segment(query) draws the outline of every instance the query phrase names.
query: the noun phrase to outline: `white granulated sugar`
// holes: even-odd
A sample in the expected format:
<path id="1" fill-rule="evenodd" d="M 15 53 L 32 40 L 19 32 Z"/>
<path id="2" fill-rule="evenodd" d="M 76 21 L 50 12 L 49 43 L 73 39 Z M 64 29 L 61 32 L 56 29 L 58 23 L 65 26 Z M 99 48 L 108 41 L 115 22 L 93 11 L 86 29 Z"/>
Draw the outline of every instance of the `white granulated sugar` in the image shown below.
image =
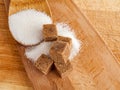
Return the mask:
<path id="1" fill-rule="evenodd" d="M 14 37 L 14 39 L 18 41 L 20 43 L 24 45 L 34 45 L 38 43 L 43 39 L 42 32 L 41 33 L 43 26 L 43 24 L 51 24 L 52 22 L 51 18 L 44 13 L 42 12 L 37 11 L 33 9 L 26 9 L 28 10 L 24 10 L 10 16 L 9 17 L 9 27 L 13 37 Z"/>
<path id="2" fill-rule="evenodd" d="M 57 22 L 56 27 L 57 25 L 58 35 L 68 37 L 72 39 L 72 47 L 71 52 L 69 58 L 69 60 L 71 60 L 77 55 L 80 50 L 81 46 L 81 41 L 77 39 L 74 32 L 72 31 L 75 31 L 71 29 L 67 24 L 63 23 L 58 23 Z"/>
<path id="3" fill-rule="evenodd" d="M 69 60 L 71 60 L 77 55 L 80 50 L 81 46 L 81 41 L 77 39 L 75 35 L 74 30 L 71 29 L 67 24 L 61 23 L 57 23 L 56 26 L 58 31 L 58 35 L 68 37 L 72 39 L 72 47 L 71 52 L 69 58 Z M 42 55 L 40 54 L 44 54 L 49 55 L 49 51 L 51 47 L 52 43 L 53 42 L 43 42 L 39 44 L 39 45 L 26 48 L 25 53 L 26 57 L 30 60 L 34 62 Z"/>
<path id="4" fill-rule="evenodd" d="M 26 48 L 25 50 L 25 54 L 27 58 L 33 62 L 34 62 L 42 55 L 40 54 L 44 54 L 49 55 L 49 51 L 52 44 L 52 42 L 43 42 L 39 44 L 39 45 Z"/>

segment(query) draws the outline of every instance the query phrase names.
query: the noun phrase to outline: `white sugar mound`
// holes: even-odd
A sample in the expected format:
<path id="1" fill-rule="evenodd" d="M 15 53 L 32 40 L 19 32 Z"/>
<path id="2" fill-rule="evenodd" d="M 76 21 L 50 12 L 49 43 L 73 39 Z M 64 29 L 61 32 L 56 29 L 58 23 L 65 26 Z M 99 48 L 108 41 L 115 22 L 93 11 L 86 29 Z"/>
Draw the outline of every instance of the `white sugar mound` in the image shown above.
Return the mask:
<path id="1" fill-rule="evenodd" d="M 34 62 L 42 55 L 40 54 L 44 54 L 49 55 L 49 51 L 52 44 L 52 42 L 43 42 L 39 44 L 39 45 L 26 48 L 25 50 L 25 54 L 27 58 L 31 60 L 33 62 Z"/>
<path id="2" fill-rule="evenodd" d="M 57 25 L 58 35 L 68 37 L 72 39 L 72 47 L 71 52 L 69 58 L 69 60 L 71 60 L 77 55 L 80 50 L 81 46 L 81 41 L 77 39 L 75 35 L 74 30 L 71 29 L 67 24 L 63 23 L 58 23 L 57 22 L 56 27 Z"/>
<path id="3" fill-rule="evenodd" d="M 24 45 L 34 45 L 38 43 L 43 39 L 42 32 L 41 32 L 43 28 L 43 24 L 51 24 L 52 22 L 51 18 L 44 13 L 43 12 L 39 12 L 33 9 L 26 9 L 28 10 L 24 10 L 10 16 L 9 17 L 9 27 L 13 37 L 14 37 L 14 39 L 18 41 L 20 43 Z"/>
<path id="4" fill-rule="evenodd" d="M 58 23 L 57 22 L 56 27 L 57 25 L 58 35 L 68 37 L 72 39 L 72 47 L 71 52 L 69 58 L 69 60 L 71 60 L 79 53 L 81 46 L 81 41 L 77 39 L 74 32 L 67 24 L 62 23 Z M 42 55 L 40 54 L 44 54 L 49 55 L 49 51 L 51 47 L 52 43 L 53 42 L 42 42 L 42 43 L 36 46 L 31 46 L 33 47 L 26 48 L 25 53 L 26 57 L 32 61 L 34 62 Z"/>

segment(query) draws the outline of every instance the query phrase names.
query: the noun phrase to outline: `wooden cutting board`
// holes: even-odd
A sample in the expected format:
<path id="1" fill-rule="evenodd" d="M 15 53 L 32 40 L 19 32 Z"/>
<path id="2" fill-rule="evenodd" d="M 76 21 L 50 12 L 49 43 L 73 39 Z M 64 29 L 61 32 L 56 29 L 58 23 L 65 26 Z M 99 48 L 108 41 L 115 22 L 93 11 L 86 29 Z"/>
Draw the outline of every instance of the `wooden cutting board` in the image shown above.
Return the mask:
<path id="1" fill-rule="evenodd" d="M 120 83 L 120 79 L 119 77 L 120 73 L 120 69 L 118 64 L 115 59 L 109 51 L 102 40 L 100 38 L 88 21 L 85 18 L 75 5 L 69 0 L 57 0 L 59 1 L 53 0 L 49 0 L 50 6 L 52 10 L 54 20 L 57 22 L 65 22 L 69 24 L 70 24 L 71 27 L 75 29 L 75 32 L 77 36 L 83 43 L 81 51 L 77 57 L 72 62 L 74 69 L 72 73 L 70 74 L 69 78 L 72 84 L 76 90 L 82 90 L 80 89 L 87 90 L 85 89 L 92 90 L 102 90 L 109 89 L 118 90 L 120 89 L 119 85 Z M 2 41 L 4 41 L 4 39 L 5 39 L 9 42 L 11 49 L 10 51 L 6 49 L 5 50 L 7 51 L 0 51 L 3 52 L 8 53 L 8 55 L 12 53 L 11 52 L 13 53 L 13 57 L 17 57 L 14 59 L 19 59 L 19 55 L 15 52 L 17 52 L 15 48 L 14 50 L 15 42 L 12 38 L 11 40 L 11 36 L 9 35 L 9 37 L 7 35 Z M 26 85 L 31 85 L 27 82 L 28 84 L 23 83 L 22 86 L 23 84 L 24 90 L 26 88 L 30 90 L 30 88 Z M 7 70 L 12 69 L 14 70 L 15 67 L 6 69 Z M 6 61 L 9 62 L 8 56 L 7 58 L 6 56 Z M 4 75 L 0 80 L 4 79 Z M 9 75 L 13 78 L 12 75 L 13 74 Z M 9 82 L 9 80 L 6 80 L 6 82 Z M 4 35 L 0 35 L 3 37 L 4 37 Z M 20 71 L 21 71 L 24 69 L 22 68 Z M 4 45 L 3 42 L 2 45 Z M 21 89 L 23 90 L 21 86 Z M 21 80 L 21 77 L 20 78 Z M 7 90 L 7 87 L 6 88 Z"/>
<path id="2" fill-rule="evenodd" d="M 112 52 L 116 57 L 120 64 L 120 0 L 113 0 L 115 1 L 111 0 L 112 1 L 108 0 L 73 0 L 74 2 L 78 7 L 78 8 L 82 10 L 82 14 L 83 12 L 86 16 L 86 17 L 95 28 L 95 29 L 99 34 L 100 36 L 106 44 L 107 46 Z"/>

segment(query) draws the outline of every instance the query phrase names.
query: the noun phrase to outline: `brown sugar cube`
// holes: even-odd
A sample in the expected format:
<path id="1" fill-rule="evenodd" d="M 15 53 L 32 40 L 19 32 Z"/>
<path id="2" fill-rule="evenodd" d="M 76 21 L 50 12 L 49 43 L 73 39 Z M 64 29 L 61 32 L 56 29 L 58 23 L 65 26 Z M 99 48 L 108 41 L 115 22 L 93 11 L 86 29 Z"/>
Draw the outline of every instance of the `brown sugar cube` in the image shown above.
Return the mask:
<path id="1" fill-rule="evenodd" d="M 59 75 L 63 78 L 69 75 L 70 73 L 73 69 L 73 68 L 69 60 L 68 60 L 66 64 L 64 63 L 54 63 L 56 69 Z"/>
<path id="2" fill-rule="evenodd" d="M 52 46 L 49 52 L 51 57 L 54 61 L 55 62 L 66 63 L 70 54 L 70 51 L 69 44 L 65 42 L 61 41 L 55 41 Z"/>
<path id="3" fill-rule="evenodd" d="M 56 25 L 52 24 L 45 24 L 43 27 L 43 37 L 45 41 L 53 41 L 57 39 L 57 32 Z"/>
<path id="4" fill-rule="evenodd" d="M 68 37 L 60 36 L 58 36 L 57 39 L 59 41 L 67 42 L 70 46 L 71 49 L 72 43 L 72 39 Z"/>
<path id="5" fill-rule="evenodd" d="M 58 41 L 62 41 L 67 42 L 70 44 L 72 43 L 72 39 L 68 37 L 60 36 L 58 36 L 57 39 Z"/>
<path id="6" fill-rule="evenodd" d="M 53 60 L 51 58 L 44 54 L 42 54 L 39 59 L 35 62 L 35 66 L 43 73 L 46 75 L 50 70 L 53 64 Z"/>

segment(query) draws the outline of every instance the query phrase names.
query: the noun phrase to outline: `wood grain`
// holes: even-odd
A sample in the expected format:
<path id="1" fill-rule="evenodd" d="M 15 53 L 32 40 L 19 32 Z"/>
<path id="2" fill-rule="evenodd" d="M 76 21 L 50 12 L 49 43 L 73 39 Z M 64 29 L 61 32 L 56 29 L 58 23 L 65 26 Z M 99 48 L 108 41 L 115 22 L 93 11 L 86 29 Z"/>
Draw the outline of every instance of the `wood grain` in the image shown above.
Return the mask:
<path id="1" fill-rule="evenodd" d="M 50 0 L 50 5 L 52 9 L 53 17 L 55 21 L 64 21 L 72 26 L 76 31 L 75 31 L 79 39 L 81 39 L 83 42 L 83 47 L 79 57 L 79 55 L 78 55 L 73 62 L 74 67 L 74 71 L 73 72 L 69 77 L 69 78 L 74 86 L 75 89 L 78 90 L 82 89 L 84 90 L 88 89 L 89 90 L 103 90 L 107 89 L 118 90 L 120 89 L 119 85 L 120 83 L 120 77 L 119 79 L 120 72 L 119 67 L 113 56 L 110 54 L 107 48 L 101 40 L 99 36 L 95 32 L 89 23 L 83 17 L 79 11 L 72 3 L 71 1 L 67 0 L 63 1 L 61 0 L 56 3 L 55 2 L 54 0 Z M 25 90 L 30 90 L 31 88 L 31 84 L 25 79 L 27 78 L 26 76 L 24 81 L 24 79 L 21 80 L 22 77 L 27 75 L 22 75 L 24 74 L 20 72 L 19 75 L 21 76 L 18 78 L 13 78 L 11 80 L 12 74 L 15 74 L 15 76 L 14 77 L 18 76 L 16 74 L 18 70 L 20 70 L 24 72 L 24 69 L 21 62 L 19 65 L 18 63 L 14 65 L 14 60 L 16 60 L 16 62 L 20 62 L 20 57 L 18 53 L 17 49 L 13 48 L 17 45 L 16 44 L 15 42 L 8 31 L 8 28 L 6 28 L 7 26 L 7 19 L 2 18 L 1 21 L 6 20 L 6 22 L 5 22 L 1 24 L 0 22 L 1 28 L 3 28 L 2 32 L 0 35 L 4 38 L 1 38 L 2 45 L 0 46 L 1 48 L 1 53 L 0 55 L 3 55 L 3 58 L 1 58 L 2 62 L 0 66 L 3 65 L 1 72 L 2 72 L 3 76 L 7 78 L 7 80 L 4 79 L 6 78 L 1 77 L 1 81 L 0 88 L 3 90 L 7 89 L 6 88 L 5 86 L 9 86 L 9 90 L 14 90 L 18 89 Z M 6 76 L 6 74 L 8 74 L 13 70 L 15 69 L 16 68 L 16 73 L 9 74 L 11 75 Z M 12 57 L 11 61 L 7 60 L 8 58 L 8 57 L 5 56 L 9 56 Z M 66 17 L 66 11 L 70 13 Z M 7 70 L 5 74 L 3 73 L 5 69 L 6 70 Z M 5 17 L 5 11 L 3 16 Z M 6 68 L 7 65 L 10 68 Z M 9 72 L 7 71 L 12 70 Z M 26 82 L 27 84 L 23 83 Z M 61 9 L 64 8 L 64 10 Z M 16 58 L 12 58 L 14 57 L 16 57 Z M 18 80 L 18 82 L 15 81 Z M 13 82 L 12 83 L 12 84 L 9 83 Z M 56 85 L 55 82 L 54 85 Z M 55 12 L 57 11 L 58 13 Z M 5 58 L 5 57 L 6 57 L 6 61 Z M 10 63 L 10 67 L 9 65 Z"/>
<path id="2" fill-rule="evenodd" d="M 16 43 L 14 39 L 12 37 L 9 31 L 8 26 L 7 20 L 7 16 L 4 5 L 3 1 L 0 0 L 0 38 L 1 36 L 0 41 L 0 90 L 32 90 L 32 85 L 28 78 L 22 63 L 21 61 L 20 54 L 19 56 L 17 48 L 14 47 L 16 47 Z"/>
<path id="3" fill-rule="evenodd" d="M 73 0 L 75 4 L 80 8 L 85 15 L 88 20 L 89 20 L 101 37 L 108 47 L 116 57 L 119 63 L 120 63 L 120 29 L 119 31 L 120 27 L 120 1 L 118 0 Z"/>

